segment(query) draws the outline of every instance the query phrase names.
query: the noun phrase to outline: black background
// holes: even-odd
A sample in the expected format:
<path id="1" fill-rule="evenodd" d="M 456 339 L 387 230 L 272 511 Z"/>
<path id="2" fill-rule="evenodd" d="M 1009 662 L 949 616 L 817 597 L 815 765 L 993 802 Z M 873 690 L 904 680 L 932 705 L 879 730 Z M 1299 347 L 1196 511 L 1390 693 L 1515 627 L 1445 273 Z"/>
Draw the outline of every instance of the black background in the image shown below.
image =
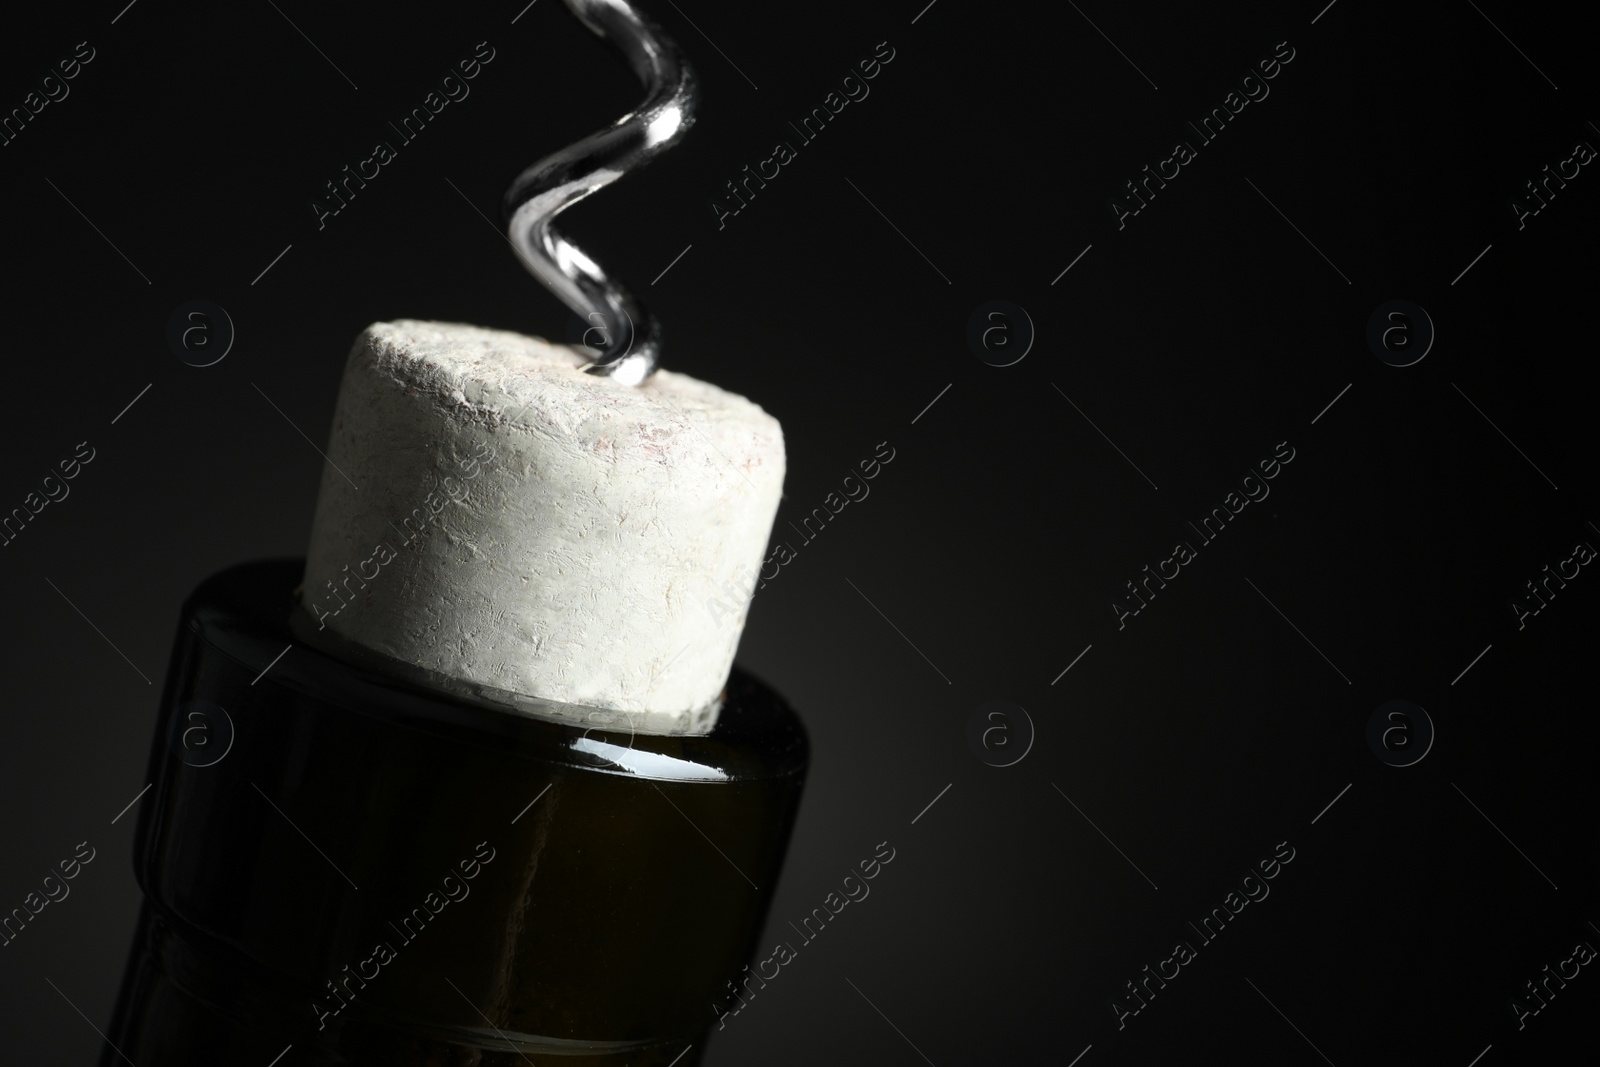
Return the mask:
<path id="1" fill-rule="evenodd" d="M 1520 1031 L 1510 1001 L 1582 939 L 1598 946 L 1592 567 L 1519 630 L 1510 599 L 1581 540 L 1600 545 L 1591 436 L 1596 178 L 1588 166 L 1519 231 L 1511 200 L 1581 140 L 1600 146 L 1589 34 L 1562 6 L 1375 3 L 985 6 L 955 0 L 758 6 L 698 0 L 647 8 L 693 59 L 704 85 L 699 125 L 668 156 L 571 212 L 567 232 L 650 303 L 669 331 L 666 365 L 751 397 L 784 423 L 790 468 L 776 533 L 799 551 L 757 597 L 740 659 L 799 706 L 813 734 L 815 768 L 770 927 L 773 941 L 886 839 L 896 861 L 711 1044 L 709 1064 L 1082 1062 L 1448 1063 L 1593 1063 L 1600 979 L 1589 966 Z M 0 910 L 10 910 L 83 839 L 98 857 L 0 956 L 0 1041 L 7 1062 L 91 1063 L 109 1017 L 140 898 L 131 871 L 132 814 L 110 822 L 139 792 L 179 602 L 201 578 L 237 560 L 302 553 L 318 484 L 324 439 L 347 346 L 368 322 L 399 318 L 454 320 L 560 337 L 567 312 L 527 276 L 489 221 L 517 171 L 633 107 L 640 91 L 619 61 L 555 2 L 441 5 L 189 4 L 112 0 L 10 22 L 0 52 L 4 109 L 85 39 L 96 56 L 0 155 L 7 307 L 1 510 L 9 512 L 85 439 L 96 458 L 0 555 L 4 642 Z M 484 39 L 496 57 L 436 121 L 320 232 L 308 201 Z M 1272 888 L 1120 1031 L 1110 1003 L 1280 841 L 1296 850 Z M 1121 631 L 1109 603 L 1282 440 L 1296 451 L 1270 488 Z M 1283 40 L 1295 51 L 1269 88 L 1120 231 L 1108 202 Z M 710 202 L 884 40 L 895 57 L 829 128 L 720 231 Z M 229 356 L 207 369 L 180 363 L 163 340 L 171 310 L 197 297 L 226 307 L 238 334 Z M 1386 366 L 1364 341 L 1368 314 L 1392 298 L 1426 307 L 1438 339 L 1420 364 Z M 1397 770 L 1367 747 L 1367 717 L 1391 698 L 1421 704 L 1438 732 L 1425 760 Z M 1038 336 L 1025 360 L 996 369 L 967 347 L 968 315 L 991 298 L 1026 307 Z M 1025 760 L 989 767 L 966 745 L 967 716 L 997 697 L 1025 707 L 1038 734 Z M 885 440 L 896 458 L 812 544 L 787 532 Z"/>

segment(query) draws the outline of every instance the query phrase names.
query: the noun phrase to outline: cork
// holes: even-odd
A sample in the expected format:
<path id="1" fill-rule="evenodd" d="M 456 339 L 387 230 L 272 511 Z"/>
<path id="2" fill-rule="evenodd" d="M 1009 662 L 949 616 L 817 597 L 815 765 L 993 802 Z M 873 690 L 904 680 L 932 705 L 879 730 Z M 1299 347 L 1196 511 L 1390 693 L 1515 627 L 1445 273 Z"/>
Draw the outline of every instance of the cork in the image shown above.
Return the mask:
<path id="1" fill-rule="evenodd" d="M 343 374 L 311 536 L 296 631 L 340 647 L 358 648 L 405 676 L 524 715 L 655 734 L 706 734 L 714 726 L 780 498 L 786 458 L 780 424 L 750 400 L 682 374 L 662 369 L 637 387 L 585 372 L 581 354 L 534 337 L 460 324 L 402 320 L 371 325 L 355 342 Z"/>

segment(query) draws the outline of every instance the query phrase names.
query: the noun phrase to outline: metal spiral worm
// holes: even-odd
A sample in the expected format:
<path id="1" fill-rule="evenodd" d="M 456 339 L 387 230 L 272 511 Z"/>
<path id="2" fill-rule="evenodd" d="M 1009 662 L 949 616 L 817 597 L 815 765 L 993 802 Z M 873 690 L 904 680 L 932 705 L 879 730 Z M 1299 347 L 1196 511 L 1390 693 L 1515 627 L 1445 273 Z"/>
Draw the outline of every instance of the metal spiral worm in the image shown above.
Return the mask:
<path id="1" fill-rule="evenodd" d="M 655 371 L 661 355 L 660 325 L 642 303 L 552 225 L 561 211 L 651 160 L 678 141 L 694 121 L 698 95 L 697 77 L 674 43 L 625 0 L 566 0 L 567 7 L 594 33 L 620 50 L 647 91 L 646 101 L 608 127 L 546 157 L 520 173 L 502 201 L 509 239 L 532 274 L 586 322 L 602 321 L 607 343 L 587 371 L 637 386 Z"/>

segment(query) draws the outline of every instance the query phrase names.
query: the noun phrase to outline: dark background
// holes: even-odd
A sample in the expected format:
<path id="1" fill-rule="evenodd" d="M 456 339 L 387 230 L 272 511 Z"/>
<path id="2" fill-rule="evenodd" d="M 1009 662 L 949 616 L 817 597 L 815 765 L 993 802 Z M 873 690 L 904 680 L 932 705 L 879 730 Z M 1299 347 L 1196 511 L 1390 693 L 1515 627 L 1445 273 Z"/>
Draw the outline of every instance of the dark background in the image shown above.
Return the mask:
<path id="1" fill-rule="evenodd" d="M 778 539 L 885 440 L 896 454 L 870 488 L 758 594 L 740 659 L 799 706 L 813 735 L 815 768 L 770 926 L 773 941 L 886 839 L 898 858 L 710 1047 L 708 1064 L 1063 1062 L 1377 1063 L 1593 1063 L 1600 979 L 1589 966 L 1520 1031 L 1509 1002 L 1582 939 L 1599 946 L 1592 566 L 1519 631 L 1510 599 L 1584 539 L 1600 546 L 1591 426 L 1597 182 L 1589 165 L 1519 231 L 1511 199 L 1581 140 L 1600 147 L 1590 36 L 1561 5 L 1336 3 L 1207 5 L 747 4 L 689 0 L 646 7 L 699 68 L 701 120 L 681 147 L 570 213 L 567 232 L 647 300 L 669 331 L 666 365 L 751 397 L 784 422 L 790 462 Z M 235 561 L 303 552 L 322 461 L 295 426 L 321 446 L 348 344 L 368 322 L 402 317 L 462 321 L 560 337 L 567 313 L 525 273 L 487 221 L 517 171 L 633 107 L 640 91 L 622 65 L 556 1 L 441 5 L 201 4 L 111 0 L 11 22 L 0 48 L 0 106 L 20 106 L 33 81 L 87 39 L 96 57 L 0 156 L 8 326 L 0 510 L 10 511 L 85 439 L 96 458 L 0 555 L 6 713 L 0 738 L 1 910 L 10 910 L 85 838 L 98 857 L 0 956 L 0 1041 L 7 1062 L 92 1063 L 109 1017 L 138 908 L 127 803 L 139 793 L 179 602 L 201 578 Z M 308 202 L 483 39 L 497 54 L 453 105 L 319 232 Z M 1296 56 L 1228 129 L 1119 232 L 1109 200 L 1285 39 Z M 1120 1031 L 1110 1003 L 1282 840 L 1296 850 L 1271 889 Z M 1296 451 L 1270 488 L 1120 632 L 1110 603 L 1281 440 Z M 719 231 L 710 201 L 883 40 L 896 56 L 814 143 Z M 222 363 L 187 367 L 163 339 L 172 309 L 197 297 L 225 307 L 238 337 Z M 1421 363 L 1389 367 L 1365 343 L 1368 314 L 1392 298 L 1424 306 L 1438 338 Z M 1395 698 L 1426 708 L 1438 736 L 1421 763 L 1386 767 L 1365 740 L 1372 710 Z M 1022 305 L 1038 332 L 1025 360 L 997 369 L 967 346 L 968 316 L 991 298 Z M 1037 735 L 1020 764 L 988 767 L 966 743 L 969 715 L 992 698 L 1025 707 Z"/>

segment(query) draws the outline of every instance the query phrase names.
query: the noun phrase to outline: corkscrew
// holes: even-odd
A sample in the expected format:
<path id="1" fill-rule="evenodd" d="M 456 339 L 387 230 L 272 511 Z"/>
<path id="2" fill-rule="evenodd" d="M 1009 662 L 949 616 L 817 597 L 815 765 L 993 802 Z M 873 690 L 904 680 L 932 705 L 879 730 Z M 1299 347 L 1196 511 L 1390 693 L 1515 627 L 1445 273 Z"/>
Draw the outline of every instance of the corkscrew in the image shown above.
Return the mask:
<path id="1" fill-rule="evenodd" d="M 661 358 L 661 325 L 635 296 L 553 226 L 557 214 L 652 159 L 677 142 L 694 122 L 698 93 L 697 77 L 674 43 L 626 0 L 566 0 L 567 7 L 595 34 L 620 50 L 648 92 L 644 103 L 609 126 L 542 159 L 519 174 L 502 202 L 510 241 L 532 274 L 585 322 L 602 324 L 605 343 L 587 371 L 637 386 L 654 372 Z"/>

